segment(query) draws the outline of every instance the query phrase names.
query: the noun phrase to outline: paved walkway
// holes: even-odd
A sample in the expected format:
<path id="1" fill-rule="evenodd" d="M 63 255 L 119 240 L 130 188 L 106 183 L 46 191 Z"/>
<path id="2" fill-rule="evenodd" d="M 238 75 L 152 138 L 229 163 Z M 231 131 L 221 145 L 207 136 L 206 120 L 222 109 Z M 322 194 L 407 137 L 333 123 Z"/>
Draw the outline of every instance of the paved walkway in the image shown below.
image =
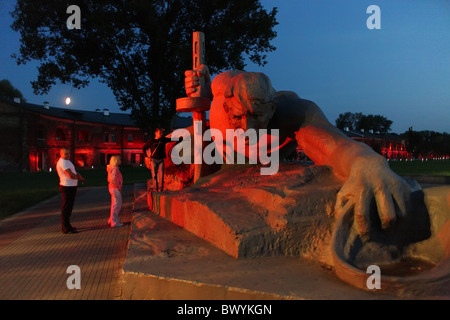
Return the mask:
<path id="1" fill-rule="evenodd" d="M 75 203 L 71 221 L 73 226 L 80 231 L 76 234 L 62 234 L 60 224 L 60 214 L 61 196 L 58 195 L 8 219 L 0 221 L 0 300 L 22 299 L 27 300 L 44 299 L 71 300 L 75 299 L 90 300 L 101 300 L 120 299 L 121 295 L 118 279 L 126 253 L 133 202 L 133 186 L 125 186 L 123 192 L 123 206 L 120 218 L 127 225 L 120 228 L 112 228 L 107 224 L 110 207 L 110 196 L 106 187 L 86 188 L 79 188 Z M 81 289 L 68 289 L 66 282 L 72 274 L 67 272 L 67 268 L 72 265 L 76 265 L 80 268 L 81 278 Z"/>

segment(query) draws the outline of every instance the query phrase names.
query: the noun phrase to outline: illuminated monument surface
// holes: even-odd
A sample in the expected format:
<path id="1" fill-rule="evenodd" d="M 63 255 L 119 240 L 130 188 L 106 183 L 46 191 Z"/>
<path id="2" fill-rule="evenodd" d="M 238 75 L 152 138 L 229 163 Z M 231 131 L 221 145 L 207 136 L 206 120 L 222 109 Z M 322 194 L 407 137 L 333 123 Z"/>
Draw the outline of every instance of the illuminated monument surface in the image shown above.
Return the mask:
<path id="1" fill-rule="evenodd" d="M 219 152 L 224 160 L 222 165 L 192 164 L 174 165 L 168 157 L 166 175 L 166 191 L 162 193 L 148 192 L 148 205 L 152 212 L 204 239 L 237 260 L 272 256 L 305 258 L 333 268 L 340 279 L 362 289 L 367 289 L 367 268 L 372 265 L 380 266 L 382 291 L 407 296 L 450 296 L 450 187 L 422 189 L 414 182 L 409 183 L 391 171 L 385 159 L 366 145 L 351 140 L 330 124 L 317 105 L 290 92 L 274 90 L 267 76 L 261 73 L 230 71 L 217 75 L 211 83 L 208 68 L 202 64 L 203 58 L 195 59 L 196 52 L 194 40 L 194 70 L 186 72 L 186 90 L 188 97 L 177 100 L 178 111 L 194 112 L 194 121 L 202 121 L 201 134 L 210 129 L 214 134 L 215 153 Z M 253 140 L 243 137 L 245 148 L 239 147 L 239 135 L 228 137 L 225 132 L 240 129 L 246 132 L 267 129 L 268 137 L 264 139 L 271 156 L 269 164 L 231 164 L 243 153 L 248 162 L 260 159 L 259 147 L 250 148 L 263 140 L 260 136 Z M 283 161 L 298 145 L 315 164 Z M 173 254 L 185 255 L 188 249 L 185 245 L 178 243 L 172 247 Z M 261 167 L 276 168 L 270 174 L 261 175 Z M 147 236 L 148 245 L 158 251 L 156 243 Z M 143 219 L 139 224 L 151 229 L 152 223 L 146 224 Z M 209 127 L 206 122 L 205 113 L 209 109 Z M 195 145 L 192 138 L 191 144 L 193 157 Z M 195 138 L 195 126 L 189 129 Z M 173 144 L 167 151 L 172 152 Z"/>

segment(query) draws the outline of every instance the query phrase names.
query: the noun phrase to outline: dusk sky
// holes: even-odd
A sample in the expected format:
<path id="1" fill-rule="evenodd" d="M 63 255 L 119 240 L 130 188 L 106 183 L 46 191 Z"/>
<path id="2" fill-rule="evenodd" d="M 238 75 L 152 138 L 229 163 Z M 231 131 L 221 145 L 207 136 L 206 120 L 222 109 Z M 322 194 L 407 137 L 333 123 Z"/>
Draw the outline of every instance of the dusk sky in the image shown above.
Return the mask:
<path id="1" fill-rule="evenodd" d="M 349 112 L 382 115 L 393 121 L 392 132 L 402 133 L 412 126 L 414 130 L 430 130 L 450 133 L 450 0 L 262 0 L 262 4 L 269 10 L 273 7 L 278 7 L 276 32 L 278 36 L 272 43 L 278 50 L 268 54 L 267 65 L 262 68 L 249 63 L 245 70 L 263 72 L 269 76 L 275 89 L 295 91 L 300 97 L 316 102 L 333 124 L 340 113 Z M 66 108 L 64 100 L 67 95 L 73 99 L 70 108 L 88 110 L 108 108 L 113 112 L 120 112 L 112 92 L 104 85 L 92 80 L 90 87 L 80 90 L 72 89 L 67 85 L 57 85 L 45 96 L 34 96 L 30 82 L 37 78 L 36 61 L 18 67 L 10 54 L 19 53 L 19 35 L 10 29 L 12 19 L 9 14 L 14 8 L 15 0 L 0 0 L 0 79 L 7 79 L 22 92 L 28 102 L 39 104 L 49 100 L 51 106 Z M 365 22 L 371 15 L 365 11 L 371 5 L 376 5 L 381 9 L 380 29 L 369 30 Z"/>

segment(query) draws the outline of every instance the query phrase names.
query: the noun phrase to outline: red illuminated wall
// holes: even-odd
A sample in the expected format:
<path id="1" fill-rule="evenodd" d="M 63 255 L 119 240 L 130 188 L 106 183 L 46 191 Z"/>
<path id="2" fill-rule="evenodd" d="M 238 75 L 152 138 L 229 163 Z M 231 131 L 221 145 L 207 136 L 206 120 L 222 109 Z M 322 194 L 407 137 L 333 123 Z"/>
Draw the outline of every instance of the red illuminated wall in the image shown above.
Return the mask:
<path id="1" fill-rule="evenodd" d="M 384 156 L 386 158 L 391 160 L 396 159 L 411 159 L 413 154 L 408 153 L 405 146 L 404 141 L 399 139 L 387 138 L 353 137 L 353 139 L 367 144 L 368 145 L 377 152 Z"/>
<path id="2" fill-rule="evenodd" d="M 144 137 L 142 131 L 135 127 L 103 124 L 63 119 L 25 110 L 18 106 L 0 101 L 0 171 L 43 171 L 54 170 L 56 163 L 59 158 L 59 152 L 62 147 L 68 148 L 71 152 L 71 158 L 77 167 L 89 166 L 104 166 L 112 155 L 121 155 L 123 165 L 140 165 L 143 161 L 141 154 L 141 149 L 144 143 Z"/>
<path id="3" fill-rule="evenodd" d="M 42 117 L 38 121 L 37 125 L 45 128 L 44 138 L 35 136 L 30 138 L 30 145 L 35 147 L 30 149 L 30 167 L 31 171 L 36 171 L 54 169 L 56 163 L 59 158 L 59 152 L 60 148 L 65 147 L 71 151 L 71 158 L 77 167 L 83 167 L 102 166 L 106 165 L 112 155 L 121 155 L 123 165 L 139 165 L 141 162 L 141 150 L 143 143 L 143 135 L 139 129 L 130 127 L 117 126 L 78 122 L 67 122 L 46 117 Z"/>

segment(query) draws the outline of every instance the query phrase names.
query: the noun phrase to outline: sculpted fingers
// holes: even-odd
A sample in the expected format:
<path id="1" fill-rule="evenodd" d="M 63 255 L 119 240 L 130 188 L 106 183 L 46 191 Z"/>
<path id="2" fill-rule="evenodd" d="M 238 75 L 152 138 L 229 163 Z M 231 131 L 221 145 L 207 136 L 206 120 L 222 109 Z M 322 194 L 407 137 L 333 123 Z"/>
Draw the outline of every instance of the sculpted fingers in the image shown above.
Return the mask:
<path id="1" fill-rule="evenodd" d="M 198 89 L 194 87 L 192 88 L 186 88 L 186 94 L 189 96 L 198 91 Z"/>
<path id="2" fill-rule="evenodd" d="M 336 217 L 339 217 L 344 214 L 349 210 L 350 210 L 354 203 L 353 201 L 350 201 L 350 197 L 351 197 L 347 191 L 346 190 L 346 185 L 344 185 L 338 193 L 337 196 L 335 205 L 335 209 Z"/>
<path id="3" fill-rule="evenodd" d="M 410 202 L 410 198 L 411 190 L 409 186 L 406 182 L 402 181 L 400 181 L 395 185 L 393 189 L 392 194 L 399 208 L 399 213 L 400 217 L 406 217 L 408 208 L 408 203 Z"/>
<path id="4" fill-rule="evenodd" d="M 186 87 L 186 94 L 189 96 L 194 93 L 198 91 L 198 88 L 196 87 Z"/>
<path id="5" fill-rule="evenodd" d="M 196 75 L 192 75 L 185 78 L 185 83 L 186 87 L 195 87 L 199 85 L 199 77 L 196 76 Z"/>
<path id="6" fill-rule="evenodd" d="M 196 71 L 192 70 L 189 70 L 185 71 L 185 84 L 186 92 L 188 96 L 193 93 L 197 91 L 198 91 L 199 82 L 199 78 Z"/>
<path id="7" fill-rule="evenodd" d="M 197 76 L 197 71 L 193 70 L 186 70 L 185 73 L 185 77 L 187 78 L 193 76 Z"/>
<path id="8" fill-rule="evenodd" d="M 210 81 L 210 75 L 209 70 L 207 66 L 202 64 L 197 71 L 198 78 L 199 77 L 204 76 L 206 81 Z"/>
<path id="9" fill-rule="evenodd" d="M 354 214 L 355 222 L 355 226 L 359 234 L 363 236 L 369 234 L 370 226 L 370 222 L 369 218 L 370 208 L 371 196 L 366 192 L 362 192 L 359 197 L 358 201 L 356 201 L 355 206 L 355 216 Z"/>
<path id="10" fill-rule="evenodd" d="M 396 221 L 396 217 L 395 208 L 391 193 L 385 188 L 384 188 L 379 191 L 375 193 L 375 197 L 379 214 L 381 220 L 382 228 L 384 229 L 390 226 Z"/>
<path id="11" fill-rule="evenodd" d="M 399 216 L 402 217 L 406 217 L 407 213 L 407 198 L 401 192 L 395 191 L 393 193 L 393 197 L 398 206 L 399 210 Z"/>
<path id="12" fill-rule="evenodd" d="M 350 210 L 351 210 L 354 205 L 354 202 L 349 200 L 350 199 L 340 199 L 338 198 L 335 205 L 335 210 L 336 218 L 337 218 L 345 214 Z"/>
<path id="13" fill-rule="evenodd" d="M 190 83 L 196 81 L 198 81 L 198 77 L 199 78 L 196 71 L 192 70 L 189 70 L 185 71 L 185 83 Z"/>

